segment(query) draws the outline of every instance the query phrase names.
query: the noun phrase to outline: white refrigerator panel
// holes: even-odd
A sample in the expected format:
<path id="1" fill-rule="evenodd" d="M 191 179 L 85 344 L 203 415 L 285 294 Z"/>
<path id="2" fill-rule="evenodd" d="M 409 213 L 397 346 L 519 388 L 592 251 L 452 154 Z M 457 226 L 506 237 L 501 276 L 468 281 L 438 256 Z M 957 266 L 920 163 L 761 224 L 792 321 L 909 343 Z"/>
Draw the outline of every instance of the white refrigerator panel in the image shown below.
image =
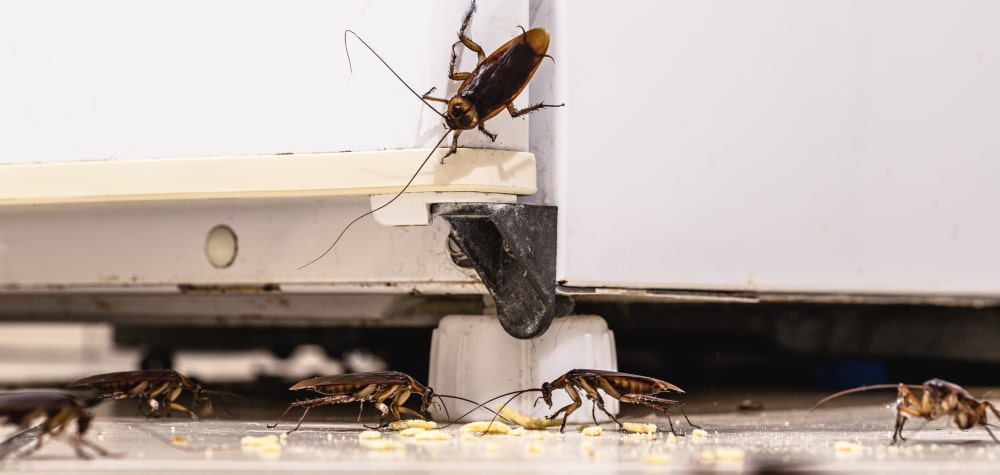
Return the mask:
<path id="1" fill-rule="evenodd" d="M 354 69 L 348 68 L 344 30 L 351 29 L 367 41 L 419 95 L 436 85 L 438 96 L 451 97 L 460 84 L 448 78 L 449 60 L 470 0 L 404 2 L 388 0 L 296 1 L 14 0 L 0 2 L 0 293 L 135 288 L 175 289 L 179 285 L 237 286 L 280 284 L 282 289 L 328 290 L 332 286 L 351 292 L 484 293 L 474 275 L 455 266 L 447 253 L 447 225 L 438 219 L 432 226 L 387 227 L 365 217 L 348 231 L 335 250 L 313 265 L 300 268 L 322 254 L 352 220 L 372 209 L 368 195 L 391 195 L 402 189 L 428 152 L 445 133 L 442 119 L 409 91 L 357 38 L 347 37 Z M 426 193 L 476 193 L 476 199 L 515 200 L 516 194 L 534 191 L 534 157 L 508 152 L 528 149 L 528 120 L 503 113 L 486 123 L 497 142 L 474 130 L 461 135 L 460 146 L 506 150 L 490 154 L 463 149 L 444 166 L 432 159 L 408 191 Z M 489 53 L 529 25 L 529 0 L 480 0 L 467 33 Z M 230 267 L 214 268 L 206 257 L 206 235 L 219 224 L 230 227 L 238 239 L 238 253 Z M 460 49 L 459 72 L 475 67 L 476 53 Z M 406 149 L 397 154 L 338 154 L 338 152 Z M 386 155 L 395 156 L 392 169 L 380 167 Z M 485 182 L 474 178 L 484 171 L 495 177 Z M 526 108 L 529 97 L 524 93 L 515 103 Z M 420 190 L 423 177 L 435 186 Z M 386 212 L 401 209 L 405 196 Z M 495 162 L 477 161 L 491 155 Z"/>
<path id="2" fill-rule="evenodd" d="M 435 86 L 439 96 L 452 95 L 460 83 L 447 79 L 451 48 L 470 1 L 462 0 L 422 2 L 341 0 L 250 1 L 14 0 L 0 3 L 0 164 L 138 158 L 169 158 L 419 148 L 432 146 L 443 134 L 442 119 L 416 98 L 354 38 L 348 38 L 354 72 L 349 69 L 345 48 L 345 30 L 351 29 L 363 38 L 420 94 Z M 528 1 L 480 0 L 469 32 L 489 52 L 509 40 L 528 19 Z M 527 120 L 515 120 L 504 114 L 488 123 L 498 137 L 495 143 L 476 131 L 463 135 L 461 146 L 521 150 L 527 148 Z M 466 72 L 475 66 L 475 53 L 465 51 L 458 65 Z M 517 104 L 527 106 L 527 94 Z M 432 103 L 440 112 L 444 104 Z"/>
<path id="3" fill-rule="evenodd" d="M 567 104 L 549 115 L 547 123 L 533 122 L 532 151 L 555 162 L 542 178 L 547 200 L 560 206 L 558 276 L 565 286 L 893 294 L 1000 295 L 1000 27 L 1000 3 L 989 1 L 711 1 L 645 1 L 608 2 L 564 1 L 534 4 L 533 21 L 552 28 L 553 71 L 535 79 L 532 99 Z"/>

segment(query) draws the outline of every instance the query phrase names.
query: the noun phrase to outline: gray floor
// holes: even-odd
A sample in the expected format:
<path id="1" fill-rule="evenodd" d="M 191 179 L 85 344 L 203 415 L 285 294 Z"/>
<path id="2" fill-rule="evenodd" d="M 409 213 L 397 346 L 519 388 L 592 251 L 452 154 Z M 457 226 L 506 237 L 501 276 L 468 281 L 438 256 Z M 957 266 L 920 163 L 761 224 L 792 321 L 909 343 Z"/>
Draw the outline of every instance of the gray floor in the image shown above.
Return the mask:
<path id="1" fill-rule="evenodd" d="M 138 415 L 135 401 L 108 402 L 100 405 L 87 438 L 117 456 L 80 460 L 66 443 L 52 439 L 30 456 L 15 455 L 37 441 L 38 429 L 16 434 L 10 426 L 0 426 L 0 470 L 15 473 L 71 472 L 104 473 L 298 472 L 497 473 L 678 473 L 728 471 L 749 473 L 822 472 L 970 473 L 1000 471 L 1000 446 L 981 428 L 962 433 L 946 420 L 909 422 L 906 443 L 891 446 L 893 390 L 852 395 L 809 414 L 806 409 L 824 394 L 770 390 L 765 388 L 723 389 L 688 387 L 682 398 L 693 422 L 707 430 L 707 437 L 697 438 L 682 421 L 679 425 L 686 435 L 673 441 L 662 432 L 653 437 L 621 434 L 609 423 L 601 437 L 585 437 L 570 426 L 564 434 L 552 430 L 520 436 L 486 436 L 465 440 L 457 434 L 458 425 L 443 429 L 453 436 L 448 441 L 421 442 L 388 431 L 382 435 L 388 450 L 377 450 L 359 440 L 360 425 L 353 423 L 358 406 L 316 408 L 301 429 L 271 451 L 242 448 L 243 436 L 279 435 L 291 425 L 276 430 L 266 428 L 292 399 L 304 396 L 287 392 L 290 381 L 274 381 L 242 387 L 210 387 L 242 393 L 247 398 L 226 400 L 234 415 L 223 412 L 197 423 L 185 417 L 149 420 Z M 108 328 L 52 327 L 19 329 L 8 325 L 0 333 L 0 372 L 6 382 L 17 382 L 17 387 L 61 388 L 78 376 L 133 367 L 128 357 L 113 349 Z M 625 405 L 622 420 L 654 422 L 665 430 L 667 421 L 634 406 Z M 738 412 L 737 408 L 745 398 L 761 403 L 765 411 Z M 223 368 L 223 363 L 203 358 L 190 367 Z M 967 388 L 976 396 L 1000 394 L 997 389 Z M 217 381 L 227 375 L 213 374 L 208 380 Z M 185 446 L 172 445 L 170 440 L 185 440 Z"/>
<path id="2" fill-rule="evenodd" d="M 53 440 L 29 457 L 6 457 L 0 469 L 11 472 L 142 472 L 146 473 L 320 471 L 328 472 L 469 473 L 621 473 L 735 471 L 753 473 L 798 472 L 879 472 L 970 473 L 1000 470 L 1000 448 L 982 428 L 963 433 L 944 419 L 926 424 L 912 420 L 907 429 L 908 442 L 893 446 L 890 442 L 894 412 L 885 405 L 892 397 L 881 396 L 883 402 L 854 407 L 823 408 L 812 413 L 802 410 L 788 410 L 692 415 L 692 420 L 706 430 L 708 436 L 696 438 L 690 427 L 680 423 L 685 435 L 672 441 L 667 433 L 649 435 L 621 434 L 605 423 L 605 432 L 599 437 L 584 436 L 570 427 L 562 434 L 555 430 L 529 432 L 524 436 L 495 435 L 463 439 L 458 433 L 458 424 L 443 430 L 453 437 L 446 441 L 418 441 L 395 432 L 383 432 L 384 447 L 372 448 L 359 440 L 359 424 L 343 422 L 315 422 L 311 420 L 272 450 L 257 450 L 240 446 L 242 437 L 283 433 L 280 429 L 266 429 L 267 420 L 206 420 L 197 422 L 180 418 L 151 420 L 134 417 L 110 416 L 96 420 L 87 437 L 118 456 L 79 460 L 67 444 Z M 0 454 L 34 440 L 30 432 L 0 444 Z M 664 429 L 666 420 L 642 414 L 631 421 L 656 422 Z M 175 437 L 184 440 L 184 448 L 170 443 Z"/>

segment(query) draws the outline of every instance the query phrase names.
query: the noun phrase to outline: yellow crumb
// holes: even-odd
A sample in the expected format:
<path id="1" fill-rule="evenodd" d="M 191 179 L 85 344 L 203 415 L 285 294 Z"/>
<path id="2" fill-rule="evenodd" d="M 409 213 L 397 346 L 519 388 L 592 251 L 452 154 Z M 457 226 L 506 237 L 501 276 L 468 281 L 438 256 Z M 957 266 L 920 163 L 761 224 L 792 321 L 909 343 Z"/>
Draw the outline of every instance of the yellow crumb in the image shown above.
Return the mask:
<path id="1" fill-rule="evenodd" d="M 510 432 L 511 428 L 505 424 L 497 421 L 477 421 L 466 424 L 459 429 L 459 433 L 473 433 L 496 434 L 506 434 Z"/>
<path id="2" fill-rule="evenodd" d="M 427 430 L 437 428 L 437 422 L 418 419 L 408 419 L 406 420 L 401 420 L 392 422 L 388 425 L 392 430 L 401 431 L 410 428 L 421 428 Z"/>
<path id="3" fill-rule="evenodd" d="M 528 444 L 525 448 L 526 452 L 529 454 L 539 454 L 543 451 L 543 447 L 541 445 L 532 443 L 533 444 Z"/>
<path id="4" fill-rule="evenodd" d="M 282 449 L 280 445 L 276 443 L 272 444 L 265 444 L 258 447 L 257 450 L 261 452 L 278 452 Z"/>
<path id="5" fill-rule="evenodd" d="M 657 432 L 657 425 L 650 423 L 631 423 L 627 422 L 623 424 L 623 429 L 628 432 L 649 434 Z"/>
<path id="6" fill-rule="evenodd" d="M 358 438 L 362 440 L 375 440 L 381 438 L 381 433 L 377 431 L 371 430 L 366 430 L 359 433 Z"/>
<path id="7" fill-rule="evenodd" d="M 650 465 L 661 465 L 666 464 L 670 462 L 670 457 L 665 455 L 659 454 L 649 454 L 644 457 L 643 460 L 644 463 Z"/>
<path id="8" fill-rule="evenodd" d="M 272 433 L 271 435 L 261 436 L 245 436 L 241 438 L 241 445 L 245 447 L 257 447 L 267 445 L 278 444 L 278 437 Z"/>
<path id="9" fill-rule="evenodd" d="M 281 451 L 281 446 L 277 435 L 271 434 L 264 436 L 245 436 L 241 438 L 241 448 L 244 453 L 254 453 L 263 458 L 276 458 Z"/>
<path id="10" fill-rule="evenodd" d="M 414 439 L 420 441 L 438 441 L 447 440 L 451 439 L 451 435 L 443 431 L 439 430 L 425 430 L 415 435 Z"/>
<path id="11" fill-rule="evenodd" d="M 187 446 L 188 440 L 189 442 L 189 437 L 184 435 L 176 436 L 170 439 L 170 443 L 173 445 L 182 447 Z"/>
<path id="12" fill-rule="evenodd" d="M 864 450 L 862 445 L 853 443 L 845 441 L 840 441 L 835 443 L 835 450 L 838 452 L 858 452 Z"/>
<path id="13" fill-rule="evenodd" d="M 499 411 L 500 416 L 509 421 L 530 430 L 544 429 L 550 427 L 557 427 L 562 425 L 563 418 L 551 419 L 543 417 L 530 417 L 520 413 L 506 405 L 498 404 L 494 407 Z"/>
<path id="14" fill-rule="evenodd" d="M 508 431 L 507 435 L 510 436 L 519 437 L 523 436 L 527 434 L 527 430 L 523 427 L 513 428 L 509 433 Z"/>
<path id="15" fill-rule="evenodd" d="M 399 433 L 403 437 L 413 437 L 428 430 L 420 427 L 411 427 L 404 429 Z"/>
<path id="16" fill-rule="evenodd" d="M 670 433 L 667 437 L 667 443 L 670 444 L 676 444 L 677 442 L 677 438 L 675 434 L 674 433 Z"/>
<path id="17" fill-rule="evenodd" d="M 601 436 L 603 432 L 603 428 L 599 426 L 592 426 L 584 428 L 581 432 L 583 436 Z"/>
<path id="18" fill-rule="evenodd" d="M 697 439 L 700 438 L 706 438 L 708 435 L 707 431 L 700 429 L 694 429 L 692 432 L 692 436 Z"/>

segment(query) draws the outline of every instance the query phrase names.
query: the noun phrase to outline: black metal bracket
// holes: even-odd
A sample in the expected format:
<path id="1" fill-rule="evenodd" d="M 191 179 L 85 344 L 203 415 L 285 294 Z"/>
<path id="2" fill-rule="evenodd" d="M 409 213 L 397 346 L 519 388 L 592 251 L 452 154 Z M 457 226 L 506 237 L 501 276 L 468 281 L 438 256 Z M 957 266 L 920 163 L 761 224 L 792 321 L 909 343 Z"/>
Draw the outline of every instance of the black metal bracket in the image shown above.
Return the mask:
<path id="1" fill-rule="evenodd" d="M 556 270 L 557 207 L 499 203 L 444 203 L 433 205 L 432 212 L 448 221 L 451 227 L 450 236 L 484 283 L 495 301 L 500 322 L 505 331 L 516 338 L 526 339 L 538 336 L 546 331 L 554 318 L 567 315 L 573 310 L 573 302 L 569 298 L 556 295 Z"/>

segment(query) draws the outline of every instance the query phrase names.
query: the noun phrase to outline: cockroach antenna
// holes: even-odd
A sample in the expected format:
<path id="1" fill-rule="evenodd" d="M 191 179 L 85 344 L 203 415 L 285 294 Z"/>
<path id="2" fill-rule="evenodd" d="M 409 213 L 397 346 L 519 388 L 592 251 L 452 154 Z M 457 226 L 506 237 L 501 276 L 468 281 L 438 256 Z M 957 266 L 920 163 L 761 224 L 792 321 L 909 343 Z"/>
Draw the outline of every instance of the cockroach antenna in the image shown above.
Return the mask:
<path id="1" fill-rule="evenodd" d="M 314 259 L 299 267 L 299 271 L 321 259 L 331 252 L 348 230 L 357 222 L 366 217 L 375 213 L 391 204 L 395 201 L 408 189 L 436 151 L 447 137 L 450 130 L 441 137 L 413 175 L 400 191 L 395 194 L 389 201 L 355 218 L 345 226 L 331 245 L 322 253 Z"/>
<path id="2" fill-rule="evenodd" d="M 374 55 L 412 93 L 444 120 L 447 131 L 404 187 L 388 202 L 352 220 L 341 232 L 331 245 L 320 255 L 299 268 L 303 269 L 327 255 L 333 249 L 349 228 L 359 220 L 389 205 L 405 192 L 449 133 L 453 134 L 449 151 L 440 159 L 443 164 L 445 158 L 457 152 L 459 135 L 465 130 L 477 129 L 493 141 L 498 137 L 486 129 L 483 124 L 505 109 L 514 118 L 548 107 L 560 107 L 565 104 L 557 105 L 538 103 L 519 110 L 512 103 L 527 86 L 541 62 L 545 58 L 550 38 L 548 32 L 542 28 L 532 28 L 511 39 L 488 56 L 466 33 L 476 8 L 476 2 L 472 1 L 464 16 L 458 35 L 459 41 L 453 44 L 449 72 L 449 79 L 462 82 L 457 91 L 450 99 L 430 96 L 434 88 L 421 96 L 364 40 L 352 30 L 345 30 L 344 39 L 349 68 L 353 69 L 347 44 L 348 34 L 352 35 Z M 477 65 L 469 72 L 455 71 L 458 55 L 455 49 L 459 44 L 477 54 Z M 437 111 L 429 102 L 438 102 L 446 104 L 445 113 Z"/>
<path id="3" fill-rule="evenodd" d="M 375 213 L 396 201 L 412 184 L 438 148 L 452 131 L 449 127 L 444 135 L 438 141 L 402 189 L 398 192 L 387 202 L 355 218 L 345 226 L 330 246 L 320 255 L 298 268 L 299 271 L 321 259 L 331 252 L 350 228 L 357 222 L 366 217 Z M 436 114 L 447 120 L 446 116 L 435 109 L 424 97 L 419 94 L 365 41 L 352 30 L 345 30 L 344 41 L 349 70 L 353 72 L 349 51 L 347 46 L 348 34 L 352 35 L 366 47 L 407 89 Z"/>
<path id="4" fill-rule="evenodd" d="M 344 34 L 344 45 L 350 73 L 353 73 L 353 68 L 347 43 L 348 37 L 348 33 L 352 35 L 366 47 L 408 90 L 432 110 L 436 114 L 445 119 L 445 115 L 436 110 L 424 97 L 416 92 L 373 48 L 363 39 L 353 31 L 348 29 Z"/>

